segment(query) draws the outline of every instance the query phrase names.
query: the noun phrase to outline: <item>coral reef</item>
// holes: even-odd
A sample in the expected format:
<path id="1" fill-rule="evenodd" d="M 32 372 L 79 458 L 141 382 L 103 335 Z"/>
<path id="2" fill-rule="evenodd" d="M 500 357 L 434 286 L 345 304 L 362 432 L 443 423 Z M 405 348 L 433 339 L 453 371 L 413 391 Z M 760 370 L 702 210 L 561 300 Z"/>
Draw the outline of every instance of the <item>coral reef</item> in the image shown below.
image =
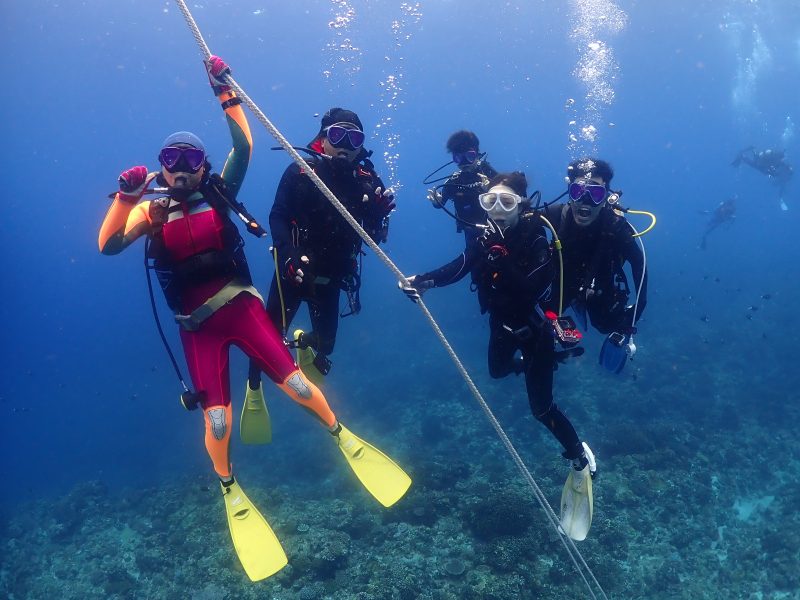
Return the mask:
<path id="1" fill-rule="evenodd" d="M 586 590 L 564 548 L 505 451 L 473 405 L 426 404 L 426 396 L 419 390 L 407 409 L 398 413 L 397 433 L 368 432 L 409 471 L 415 483 L 406 497 L 389 510 L 381 508 L 361 487 L 317 429 L 298 432 L 289 446 L 265 449 L 274 457 L 264 477 L 242 476 L 242 484 L 273 527 L 289 556 L 289 565 L 267 581 L 249 583 L 233 550 L 218 489 L 210 477 L 172 478 L 148 488 L 110 489 L 100 481 L 79 482 L 70 493 L 54 497 L 28 498 L 21 507 L 5 506 L 0 527 L 0 595 L 11 600 L 161 598 L 169 600 L 275 599 L 502 600 L 513 598 L 557 599 L 587 597 Z M 798 597 L 800 541 L 800 462 L 790 430 L 780 424 L 800 421 L 800 407 L 767 392 L 758 404 L 739 406 L 733 419 L 728 401 L 745 382 L 723 370 L 709 370 L 704 384 L 713 390 L 700 406 L 659 388 L 662 382 L 634 382 L 634 371 L 597 395 L 598 375 L 579 362 L 559 369 L 558 378 L 571 370 L 558 389 L 559 401 L 587 433 L 601 469 L 595 483 L 595 520 L 587 541 L 577 545 L 609 597 L 663 600 L 706 598 L 781 599 Z M 491 383 L 498 416 L 556 511 L 568 466 L 546 430 L 530 416 L 518 379 Z M 668 378 L 655 369 L 655 377 L 674 390 L 695 380 L 678 370 Z M 645 409 L 630 402 L 638 385 L 650 390 Z M 646 357 L 636 363 L 638 369 L 648 369 Z M 299 474 L 296 464 L 312 464 Z M 261 464 L 246 465 L 250 474 Z"/>

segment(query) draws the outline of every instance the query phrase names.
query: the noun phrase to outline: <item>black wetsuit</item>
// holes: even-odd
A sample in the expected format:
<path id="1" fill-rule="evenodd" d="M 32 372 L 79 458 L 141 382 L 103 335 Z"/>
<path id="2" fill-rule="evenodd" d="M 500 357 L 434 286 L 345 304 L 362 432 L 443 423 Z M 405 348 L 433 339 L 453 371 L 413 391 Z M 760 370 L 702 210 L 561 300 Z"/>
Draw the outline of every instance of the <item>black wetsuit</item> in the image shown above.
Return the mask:
<path id="1" fill-rule="evenodd" d="M 457 232 L 465 232 L 465 246 L 468 246 L 474 242 L 479 234 L 474 228 L 464 224 L 486 224 L 486 213 L 481 207 L 477 197 L 486 190 L 485 183 L 496 175 L 497 171 L 486 161 L 481 161 L 477 168 L 460 170 L 450 176 L 443 186 L 441 192 L 443 206 L 452 201 L 456 216 L 461 220 L 456 222 Z"/>
<path id="2" fill-rule="evenodd" d="M 785 191 L 788 185 L 793 176 L 794 168 L 785 160 L 785 151 L 781 150 L 770 150 L 756 151 L 752 146 L 739 153 L 732 165 L 738 167 L 743 162 L 758 171 L 764 174 L 778 186 L 781 202 L 783 203 Z"/>
<path id="3" fill-rule="evenodd" d="M 571 306 L 581 318 L 588 312 L 592 325 L 603 334 L 614 332 L 626 333 L 631 329 L 633 307 L 628 308 L 630 293 L 626 275 L 623 270 L 624 262 L 630 263 L 635 286 L 640 284 L 644 267 L 644 257 L 626 220 L 607 206 L 602 210 L 595 221 L 586 227 L 580 227 L 575 223 L 570 204 L 559 204 L 547 207 L 545 215 L 555 228 L 562 243 L 564 267 L 564 308 Z M 640 317 L 646 305 L 647 275 L 645 274 L 639 298 L 636 319 Z M 557 311 L 558 297 L 555 293 L 550 308 Z"/>
<path id="4" fill-rule="evenodd" d="M 736 207 L 734 199 L 728 199 L 720 203 L 713 212 L 707 224 L 702 237 L 700 245 L 700 249 L 706 249 L 707 241 L 707 236 L 718 227 L 724 224 L 730 225 L 735 219 Z"/>
<path id="5" fill-rule="evenodd" d="M 552 392 L 555 357 L 554 340 L 550 328 L 536 312 L 536 306 L 547 301 L 551 296 L 554 271 L 548 242 L 538 217 L 532 213 L 522 214 L 517 225 L 507 230 L 504 239 L 478 240 L 468 245 L 463 254 L 443 267 L 417 277 L 419 281 L 431 280 L 436 288 L 457 282 L 468 273 L 474 272 L 482 313 L 488 312 L 490 317 L 490 335 L 488 349 L 488 365 L 492 378 L 500 378 L 512 373 L 524 372 L 529 402 L 533 415 L 551 431 L 565 449 L 564 456 L 570 459 L 578 458 L 582 452 L 581 443 L 573 426 L 554 401 Z M 515 359 L 516 351 L 522 352 L 522 366 Z"/>
<path id="6" fill-rule="evenodd" d="M 360 237 L 296 164 L 292 164 L 285 171 L 278 186 L 269 221 L 277 256 L 278 270 L 272 278 L 266 308 L 272 322 L 279 331 L 283 329 L 284 314 L 287 331 L 302 301 L 308 305 L 312 331 L 304 335 L 304 341 L 312 346 L 323 359 L 334 350 L 338 326 L 340 294 L 344 288 L 356 292 L 360 283 L 358 269 L 362 243 Z M 368 160 L 354 166 L 347 166 L 337 159 L 317 158 L 308 161 L 310 166 L 377 244 L 386 240 L 389 219 L 376 203 L 375 188 L 386 188 Z M 305 272 L 302 286 L 286 278 L 284 264 L 289 257 Z M 253 390 L 259 377 L 251 365 L 250 379 Z M 299 263 L 300 255 L 309 257 L 308 265 Z M 276 277 L 281 277 L 282 306 Z"/>

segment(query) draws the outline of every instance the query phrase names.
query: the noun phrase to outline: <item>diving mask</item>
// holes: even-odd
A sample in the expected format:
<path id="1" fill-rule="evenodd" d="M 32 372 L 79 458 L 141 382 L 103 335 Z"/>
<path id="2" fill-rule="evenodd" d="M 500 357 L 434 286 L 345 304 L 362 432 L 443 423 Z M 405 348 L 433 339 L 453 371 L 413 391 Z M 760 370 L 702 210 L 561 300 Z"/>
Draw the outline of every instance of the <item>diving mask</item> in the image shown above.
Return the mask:
<path id="1" fill-rule="evenodd" d="M 576 181 L 569 184 L 568 189 L 569 196 L 572 201 L 584 201 L 589 200 L 593 205 L 598 206 L 604 202 L 608 195 L 608 190 L 605 185 L 593 183 L 589 181 Z"/>

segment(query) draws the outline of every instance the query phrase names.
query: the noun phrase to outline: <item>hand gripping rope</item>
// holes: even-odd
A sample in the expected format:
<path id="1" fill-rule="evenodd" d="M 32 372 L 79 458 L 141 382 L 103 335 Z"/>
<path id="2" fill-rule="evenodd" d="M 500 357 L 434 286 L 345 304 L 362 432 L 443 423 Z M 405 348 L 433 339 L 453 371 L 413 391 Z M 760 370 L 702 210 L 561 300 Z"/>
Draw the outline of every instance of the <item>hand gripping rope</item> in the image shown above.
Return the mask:
<path id="1" fill-rule="evenodd" d="M 557 516 L 520 456 L 467 372 L 465 368 L 422 300 L 416 302 L 420 308 L 505 447 L 544 511 L 549 521 L 568 553 L 593 599 L 598 598 L 587 578 L 587 573 L 602 597 L 607 600 L 607 596 L 571 538 L 562 533 Z M 304 171 L 320 191 L 359 235 L 365 243 L 394 275 L 405 285 L 410 285 L 406 277 L 384 252 L 376 244 L 313 170 L 306 169 Z M 304 169 L 307 165 L 299 154 L 230 75 L 225 75 L 226 82 L 237 94 L 261 123 L 291 157 L 294 162 Z M 187 23 L 204 57 L 208 59 L 211 53 L 184 0 L 175 0 Z"/>

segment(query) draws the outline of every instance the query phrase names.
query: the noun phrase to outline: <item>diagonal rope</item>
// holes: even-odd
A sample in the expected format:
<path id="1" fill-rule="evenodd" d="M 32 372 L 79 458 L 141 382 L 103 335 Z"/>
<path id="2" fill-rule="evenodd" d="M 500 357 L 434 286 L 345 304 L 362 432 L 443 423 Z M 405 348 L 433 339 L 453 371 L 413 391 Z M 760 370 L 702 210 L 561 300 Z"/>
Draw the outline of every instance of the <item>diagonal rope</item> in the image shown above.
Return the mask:
<path id="1" fill-rule="evenodd" d="M 593 599 L 597 598 L 581 566 L 585 569 L 603 598 L 607 600 L 607 596 L 572 539 L 562 533 L 557 516 L 517 451 L 493 413 L 432 315 L 421 299 L 417 303 L 489 421 L 539 503 L 568 553 Z M 231 76 L 227 74 L 226 81 L 262 124 L 312 181 L 320 191 L 359 235 L 364 242 L 404 285 L 410 285 L 406 277 L 384 252 L 372 239 L 313 170 L 307 168 L 307 163 Z M 209 58 L 211 53 L 184 0 L 175 0 L 205 58 Z"/>

